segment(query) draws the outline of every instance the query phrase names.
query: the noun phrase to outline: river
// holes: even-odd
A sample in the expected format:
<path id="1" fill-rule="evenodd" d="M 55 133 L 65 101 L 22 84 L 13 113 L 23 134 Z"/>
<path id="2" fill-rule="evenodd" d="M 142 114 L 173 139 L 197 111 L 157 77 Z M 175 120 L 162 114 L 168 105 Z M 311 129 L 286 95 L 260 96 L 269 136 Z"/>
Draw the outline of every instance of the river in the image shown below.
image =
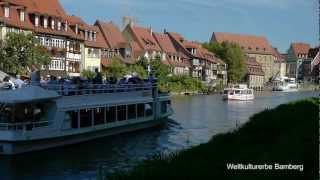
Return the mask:
<path id="1" fill-rule="evenodd" d="M 214 135 L 230 131 L 240 126 L 248 120 L 250 116 L 267 108 L 272 108 L 287 102 L 308 97 L 318 97 L 319 92 L 293 92 L 289 93 L 275 92 L 265 92 L 256 95 L 256 99 L 251 102 L 239 102 L 235 101 L 231 102 L 223 101 L 220 95 L 174 97 L 172 100 L 175 113 L 165 126 L 131 133 L 118 135 L 80 144 L 38 152 L 25 154 L 12 157 L 0 157 L 0 180 L 13 179 L 31 179 L 29 180 L 42 179 L 48 180 L 65 179 L 75 180 L 82 179 L 96 179 L 97 169 L 102 166 L 110 173 L 118 169 L 129 169 L 142 160 L 159 153 L 168 153 L 184 149 L 196 145 L 207 142 Z"/>

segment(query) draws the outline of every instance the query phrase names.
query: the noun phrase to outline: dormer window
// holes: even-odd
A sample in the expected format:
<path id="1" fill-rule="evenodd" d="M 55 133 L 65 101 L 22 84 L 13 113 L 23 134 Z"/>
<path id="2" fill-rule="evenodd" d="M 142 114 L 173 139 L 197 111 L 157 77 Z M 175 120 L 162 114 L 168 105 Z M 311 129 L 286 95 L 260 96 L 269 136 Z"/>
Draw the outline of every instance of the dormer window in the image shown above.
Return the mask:
<path id="1" fill-rule="evenodd" d="M 88 40 L 88 31 L 85 31 L 84 35 L 85 33 L 85 40 Z"/>
<path id="2" fill-rule="evenodd" d="M 93 35 L 92 37 L 93 32 L 91 30 L 89 33 L 89 40 L 92 41 L 93 39 Z"/>
<path id="3" fill-rule="evenodd" d="M 9 6 L 5 6 L 4 9 L 4 16 L 7 18 L 11 17 L 10 16 L 10 7 Z"/>
<path id="4" fill-rule="evenodd" d="M 65 21 L 65 26 L 64 26 L 66 33 L 68 30 L 68 23 L 69 22 Z"/>
<path id="5" fill-rule="evenodd" d="M 54 29 L 55 29 L 55 20 L 53 18 L 51 21 L 51 28 Z"/>
<path id="6" fill-rule="evenodd" d="M 58 21 L 58 29 L 60 32 L 61 28 L 61 23 L 62 22 Z"/>
<path id="7" fill-rule="evenodd" d="M 93 36 L 94 41 L 96 41 L 97 37 L 97 33 L 95 32 L 94 31 Z"/>
<path id="8" fill-rule="evenodd" d="M 25 11 L 24 10 L 20 10 L 20 21 L 24 22 L 25 20 Z"/>
<path id="9" fill-rule="evenodd" d="M 38 27 L 39 25 L 39 16 L 36 15 L 35 18 L 35 26 Z"/>
<path id="10" fill-rule="evenodd" d="M 47 17 L 44 17 L 43 20 L 43 24 L 44 28 L 48 28 L 48 21 Z"/>
<path id="11" fill-rule="evenodd" d="M 75 32 L 78 36 L 79 32 L 79 28 L 78 24 L 76 24 L 75 28 Z"/>

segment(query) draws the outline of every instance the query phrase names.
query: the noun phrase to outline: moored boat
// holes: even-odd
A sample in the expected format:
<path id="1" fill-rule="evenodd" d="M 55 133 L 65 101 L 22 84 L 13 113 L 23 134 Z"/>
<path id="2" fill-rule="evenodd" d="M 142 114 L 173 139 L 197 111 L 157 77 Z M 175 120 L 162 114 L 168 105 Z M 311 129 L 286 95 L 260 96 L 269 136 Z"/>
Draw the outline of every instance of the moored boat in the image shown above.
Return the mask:
<path id="1" fill-rule="evenodd" d="M 273 90 L 275 91 L 292 92 L 298 91 L 298 83 L 297 85 L 296 80 L 297 79 L 293 78 L 284 77 L 279 80 L 274 82 L 274 85 Z"/>
<path id="2" fill-rule="evenodd" d="M 247 85 L 241 84 L 239 85 L 237 85 L 230 88 L 225 88 L 224 90 L 223 99 L 226 100 L 234 100 L 245 101 L 252 100 L 256 97 L 254 97 L 253 89 L 248 88 Z"/>
<path id="3" fill-rule="evenodd" d="M 30 86 L 15 90 L 4 90 L 0 91 L 0 154 L 10 155 L 23 153 L 83 142 L 106 136 L 118 134 L 156 126 L 165 122 L 167 117 L 173 113 L 169 94 L 158 92 L 157 84 L 127 85 L 104 85 L 100 84 L 81 88 L 71 85 L 67 87 L 59 86 L 50 87 Z"/>

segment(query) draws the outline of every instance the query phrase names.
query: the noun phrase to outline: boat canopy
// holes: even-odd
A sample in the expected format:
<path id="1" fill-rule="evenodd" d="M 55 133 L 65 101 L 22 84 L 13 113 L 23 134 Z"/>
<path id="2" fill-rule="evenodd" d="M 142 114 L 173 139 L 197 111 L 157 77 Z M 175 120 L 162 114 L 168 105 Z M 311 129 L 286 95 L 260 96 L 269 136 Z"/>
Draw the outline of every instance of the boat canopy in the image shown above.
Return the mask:
<path id="1" fill-rule="evenodd" d="M 5 104 L 14 104 L 32 102 L 42 101 L 46 100 L 53 99 L 60 97 L 60 96 L 57 92 L 48 90 L 46 90 L 38 86 L 33 86 L 29 85 L 31 86 L 27 86 L 20 89 L 12 90 L 6 90 L 0 91 L 0 103 Z"/>

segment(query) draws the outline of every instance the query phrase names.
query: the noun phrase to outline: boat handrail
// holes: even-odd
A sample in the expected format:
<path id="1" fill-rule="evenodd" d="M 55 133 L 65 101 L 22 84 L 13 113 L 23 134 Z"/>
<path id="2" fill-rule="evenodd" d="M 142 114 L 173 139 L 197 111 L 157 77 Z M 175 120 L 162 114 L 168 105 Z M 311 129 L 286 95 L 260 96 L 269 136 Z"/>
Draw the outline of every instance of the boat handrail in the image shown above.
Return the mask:
<path id="1" fill-rule="evenodd" d="M 152 83 L 146 83 L 142 84 L 84 84 L 80 85 L 76 84 L 56 84 L 40 85 L 40 87 L 45 88 L 43 89 L 55 91 L 59 94 L 65 96 L 74 96 L 78 95 L 95 94 L 102 94 L 122 92 L 143 91 L 150 91 L 157 87 L 156 83 L 150 84 Z"/>
<path id="2" fill-rule="evenodd" d="M 35 128 L 44 127 L 50 126 L 49 125 L 49 121 L 41 121 L 37 122 L 31 122 L 15 123 L 0 123 L 0 132 L 1 130 L 4 131 L 10 130 L 13 131 L 17 131 L 21 130 L 22 131 L 31 130 Z"/>

